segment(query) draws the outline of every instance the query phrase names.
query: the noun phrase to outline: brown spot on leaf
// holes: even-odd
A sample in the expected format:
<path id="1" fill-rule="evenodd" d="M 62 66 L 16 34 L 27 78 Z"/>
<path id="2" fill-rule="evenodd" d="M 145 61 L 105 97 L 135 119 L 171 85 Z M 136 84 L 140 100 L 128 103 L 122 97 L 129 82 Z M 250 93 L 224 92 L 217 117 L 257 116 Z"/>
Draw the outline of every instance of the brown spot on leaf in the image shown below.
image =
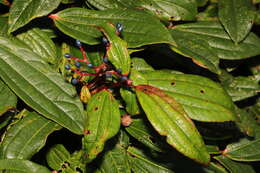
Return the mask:
<path id="1" fill-rule="evenodd" d="M 200 90 L 200 93 L 204 94 L 206 92 L 204 90 Z"/>
<path id="2" fill-rule="evenodd" d="M 176 83 L 175 82 L 171 82 L 171 84 L 173 87 Z"/>
<path id="3" fill-rule="evenodd" d="M 90 130 L 84 130 L 83 134 L 86 135 L 90 134 L 91 133 Z"/>
<path id="4" fill-rule="evenodd" d="M 98 109 L 98 107 L 96 107 L 95 106 L 94 111 L 97 111 Z"/>

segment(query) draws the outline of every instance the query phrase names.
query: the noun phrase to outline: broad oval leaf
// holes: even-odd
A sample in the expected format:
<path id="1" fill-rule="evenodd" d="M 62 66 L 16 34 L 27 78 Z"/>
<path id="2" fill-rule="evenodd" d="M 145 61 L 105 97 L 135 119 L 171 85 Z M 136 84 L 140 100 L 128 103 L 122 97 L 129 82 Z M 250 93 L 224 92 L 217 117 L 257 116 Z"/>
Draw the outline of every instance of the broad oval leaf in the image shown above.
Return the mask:
<path id="1" fill-rule="evenodd" d="M 132 168 L 132 171 L 135 173 L 146 173 L 150 172 L 155 173 L 173 173 L 173 171 L 153 161 L 146 156 L 141 151 L 136 148 L 132 147 L 128 147 L 127 151 L 129 154 L 128 158 L 129 157 Z"/>
<path id="2" fill-rule="evenodd" d="M 126 127 L 126 131 L 133 137 L 148 147 L 156 151 L 161 152 L 162 152 L 162 148 L 161 150 L 160 148 L 157 141 L 156 140 L 151 134 L 151 129 L 146 125 L 142 119 L 135 119 L 131 124 L 129 127 Z"/>
<path id="3" fill-rule="evenodd" d="M 181 105 L 168 95 L 161 90 L 148 85 L 139 85 L 135 87 L 138 99 L 148 119 L 152 125 L 159 134 L 166 137 L 167 142 L 175 148 L 180 152 L 186 156 L 200 163 L 208 164 L 210 160 L 210 157 L 203 142 L 202 138 L 193 123 L 186 114 Z"/>
<path id="4" fill-rule="evenodd" d="M 117 143 L 114 148 L 108 151 L 102 156 L 102 160 L 101 164 L 99 168 L 102 173 L 131 173 L 130 167 L 131 167 L 128 159 L 126 151 L 123 147 L 118 144 Z"/>
<path id="5" fill-rule="evenodd" d="M 20 120 L 8 129 L 1 143 L 0 150 L 0 158 L 5 159 L 15 159 L 13 158 L 20 159 L 29 159 L 43 147 L 49 134 L 56 130 L 60 130 L 61 126 L 54 122 L 43 117 L 38 114 L 33 112 L 29 113 L 27 111 L 27 114 L 24 118 Z"/>
<path id="6" fill-rule="evenodd" d="M 120 94 L 123 99 L 125 103 L 125 107 L 128 114 L 129 113 L 131 115 L 136 115 L 140 113 L 140 109 L 137 101 L 136 95 L 132 90 L 126 89 L 121 88 L 120 90 Z"/>
<path id="7" fill-rule="evenodd" d="M 154 72 L 143 72 L 142 74 L 147 80 L 149 85 L 156 87 L 164 91 L 175 99 L 179 103 L 180 103 L 189 117 L 195 120 L 201 121 L 212 122 L 217 122 L 230 121 L 237 120 L 234 111 L 234 105 L 231 99 L 222 87 L 218 84 L 207 78 L 200 76 L 185 74 L 178 74 L 170 73 L 162 71 L 156 71 Z"/>
<path id="8" fill-rule="evenodd" d="M 0 96 L 1 94 L 0 101 L 0 116 L 10 109 L 15 107 L 17 103 L 17 98 L 15 94 L 11 91 L 5 83 L 0 79 Z"/>
<path id="9" fill-rule="evenodd" d="M 138 71 L 154 71 L 153 67 L 148 64 L 147 64 L 145 60 L 141 58 L 131 58 L 131 68 Z"/>
<path id="10" fill-rule="evenodd" d="M 8 37 L 7 30 L 8 32 L 8 17 L 2 17 L 1 15 L 0 20 L 0 27 L 1 25 L 0 32 L 0 36 L 7 37 Z"/>
<path id="11" fill-rule="evenodd" d="M 224 59 L 232 59 L 230 60 L 238 59 L 242 59 L 258 55 L 260 54 L 260 38 L 253 33 L 249 33 L 245 40 L 243 40 L 240 44 L 236 44 L 231 40 L 229 36 L 225 31 L 221 24 L 217 22 L 195 22 L 197 23 L 182 24 L 176 26 L 172 29 L 170 31 L 177 44 L 177 48 L 179 44 L 182 49 L 183 46 L 186 50 L 195 51 L 194 49 L 191 49 L 187 46 L 193 45 L 193 47 L 199 47 L 200 49 L 207 44 L 208 45 L 206 49 L 213 51 L 219 58 Z M 203 52 L 196 52 L 200 55 L 203 55 L 206 62 L 207 57 L 205 57 L 207 51 Z M 202 43 L 193 41 L 197 39 L 200 40 L 204 40 Z M 182 42 L 188 42 L 186 43 L 193 42 L 188 45 Z M 178 33 L 182 35 L 182 37 L 178 37 Z"/>
<path id="12" fill-rule="evenodd" d="M 118 36 L 117 36 L 116 32 L 116 28 L 112 24 L 108 23 L 105 24 L 104 23 L 100 29 L 104 34 L 108 40 L 109 42 L 109 44 L 106 51 L 107 56 L 109 60 L 116 68 L 117 69 L 121 69 L 123 74 L 127 76 L 130 70 L 130 64 L 131 62 L 129 54 L 127 48 L 127 43 Z"/>
<path id="13" fill-rule="evenodd" d="M 238 101 L 249 98 L 250 97 L 256 96 L 260 91 L 259 81 L 255 78 L 253 76 L 243 77 L 245 76 L 241 76 L 237 77 L 231 77 L 230 79 L 223 81 L 223 85 L 228 93 L 231 97 L 233 101 Z"/>
<path id="14" fill-rule="evenodd" d="M 6 170 L 11 172 L 28 173 L 50 173 L 50 169 L 49 171 L 47 168 L 35 163 L 28 160 L 14 159 L 2 159 L 4 160 L 0 160 L 0 170 Z"/>
<path id="15" fill-rule="evenodd" d="M 144 1 L 130 0 L 89 0 L 87 2 L 91 4 L 93 6 L 99 9 L 103 10 L 107 9 L 124 8 L 133 8 L 146 10 L 157 16 L 162 19 L 169 21 L 169 20 L 173 21 L 184 20 L 192 20 L 194 19 L 196 14 L 197 14 L 197 5 L 196 0 L 173 0 L 175 1 L 169 0 L 146 0 Z"/>
<path id="16" fill-rule="evenodd" d="M 249 33 L 254 21 L 255 16 L 255 12 L 253 10 L 253 5 L 251 1 L 252 0 L 221 0 L 218 2 L 219 8 L 218 12 L 219 18 L 225 29 L 233 41 L 237 43 L 243 40 L 247 35 Z"/>
<path id="17" fill-rule="evenodd" d="M 83 125 L 85 121 L 82 104 L 76 94 L 75 89 L 70 84 L 66 83 L 61 75 L 53 70 L 51 67 L 36 54 L 28 49 L 21 47 L 9 40 L 4 38 L 0 38 L 0 76 L 9 87 L 26 103 L 44 116 L 55 121 L 59 124 L 75 133 L 79 134 L 83 134 Z"/>
<path id="18" fill-rule="evenodd" d="M 70 8 L 59 12 L 50 16 L 54 21 L 57 27 L 63 32 L 68 35 L 85 43 L 90 44 L 99 44 L 100 42 L 101 32 L 98 31 L 97 27 L 102 25 L 103 23 L 112 22 L 113 24 L 120 23 L 123 25 L 124 29 L 122 33 L 122 38 L 127 41 L 129 47 L 131 48 L 138 47 L 149 44 L 162 43 L 169 43 L 173 41 L 168 31 L 159 20 L 148 14 L 144 12 L 139 10 L 121 9 L 115 9 L 100 11 L 91 10 L 80 8 Z"/>
<path id="19" fill-rule="evenodd" d="M 58 145 L 54 145 L 48 152 L 46 158 L 47 156 L 47 162 L 50 167 L 55 170 L 57 170 L 61 169 L 64 163 L 70 159 L 70 154 L 68 150 L 67 152 L 67 149 L 61 144 L 56 144 Z"/>
<path id="20" fill-rule="evenodd" d="M 255 139 L 251 139 L 243 138 L 236 142 L 229 144 L 224 151 L 223 154 L 233 160 L 242 161 L 248 161 L 246 162 L 253 161 L 260 161 L 260 130 L 259 126 L 255 126 L 256 135 Z"/>
<path id="21" fill-rule="evenodd" d="M 9 28 L 8 32 L 10 33 L 14 31 L 28 23 L 33 19 L 39 17 L 43 16 L 48 14 L 56 8 L 57 8 L 60 3 L 61 0 L 30 0 L 28 1 L 14 0 L 14 2 L 13 2 L 10 10 L 9 21 Z"/>
<path id="22" fill-rule="evenodd" d="M 222 155 L 218 156 L 216 156 L 213 158 L 217 160 L 228 170 L 229 170 L 230 173 L 255 173 L 255 172 L 252 166 L 248 164 L 240 162 L 233 161 L 226 157 Z"/>
<path id="23" fill-rule="evenodd" d="M 50 167 L 58 172 L 63 171 L 61 172 L 68 173 L 85 172 L 85 166 L 81 161 L 82 153 L 81 149 L 80 151 L 77 151 L 72 154 L 69 153 L 65 147 L 61 144 L 56 144 L 58 145 L 55 145 L 48 151 L 47 156 L 47 162 Z"/>
<path id="24" fill-rule="evenodd" d="M 34 28 L 26 32 L 17 35 L 18 39 L 19 39 L 27 44 L 31 49 L 31 50 L 39 55 L 45 60 L 48 62 L 53 63 L 55 63 L 57 60 L 56 48 L 54 43 L 53 42 L 46 33 L 38 28 Z"/>
<path id="25" fill-rule="evenodd" d="M 171 47 L 174 51 L 186 57 L 192 58 L 193 62 L 200 66 L 201 67 L 205 68 L 215 73 L 220 74 L 219 63 L 219 58 L 217 54 L 215 52 L 213 48 L 211 48 L 209 44 L 203 38 L 187 37 L 185 33 L 177 30 L 173 30 L 175 31 L 172 31 L 172 35 L 177 45 L 178 46 L 174 46 L 172 45 Z"/>
<path id="26" fill-rule="evenodd" d="M 86 160 L 89 161 L 93 160 L 103 149 L 106 141 L 115 135 L 116 135 L 119 130 L 120 126 L 120 117 L 119 106 L 117 102 L 113 96 L 109 91 L 104 90 L 94 95 L 93 95 L 87 107 L 87 113 L 88 117 L 87 119 L 87 123 L 85 127 L 85 135 L 83 139 L 83 148 L 86 153 Z"/>

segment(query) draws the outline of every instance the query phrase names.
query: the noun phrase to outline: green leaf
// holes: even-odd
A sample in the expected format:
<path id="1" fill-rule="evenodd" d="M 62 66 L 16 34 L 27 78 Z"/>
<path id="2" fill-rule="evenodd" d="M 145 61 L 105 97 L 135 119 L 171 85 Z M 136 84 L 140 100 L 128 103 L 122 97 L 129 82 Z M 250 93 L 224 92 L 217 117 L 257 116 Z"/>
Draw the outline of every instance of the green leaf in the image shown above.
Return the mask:
<path id="1" fill-rule="evenodd" d="M 164 167 L 153 161 L 146 156 L 139 150 L 138 149 L 133 147 L 129 147 L 127 150 L 128 154 L 129 152 L 129 157 L 132 168 L 132 171 L 135 173 L 151 173 L 173 173 L 173 171 L 168 169 L 169 168 Z"/>
<path id="2" fill-rule="evenodd" d="M 31 50 L 39 55 L 46 61 L 50 63 L 54 63 L 58 60 L 56 60 L 57 56 L 56 51 L 56 47 L 52 40 L 50 39 L 46 33 L 38 28 L 34 28 L 30 30 L 21 34 L 17 35 L 18 39 L 22 41 L 28 45 L 31 49 Z"/>
<path id="3" fill-rule="evenodd" d="M 126 131 L 133 137 L 148 147 L 156 151 L 161 152 L 163 151 L 159 148 L 158 142 L 152 142 L 156 140 L 155 139 L 151 134 L 151 129 L 148 128 L 147 125 L 145 125 L 143 120 L 141 119 L 134 119 L 134 120 L 129 127 L 126 127 Z"/>
<path id="4" fill-rule="evenodd" d="M 260 39 L 254 33 L 249 33 L 246 39 L 239 44 L 235 44 L 230 38 L 223 28 L 220 23 L 216 22 L 195 22 L 197 23 L 192 23 L 179 25 L 175 26 L 173 30 L 172 28 L 170 31 L 172 35 L 176 42 L 178 48 L 178 43 L 182 49 L 183 45 L 186 50 L 195 51 L 194 48 L 196 46 L 202 49 L 202 47 L 208 45 L 206 49 L 212 50 L 219 58 L 224 59 L 229 59 L 233 60 L 238 59 L 242 59 L 258 55 L 260 54 Z M 204 40 L 202 43 L 193 41 L 197 39 L 200 40 Z M 193 44 L 192 49 L 185 47 L 192 44 Z M 181 43 L 181 41 L 188 42 L 192 42 L 189 44 Z M 182 37 L 176 35 L 181 33 Z M 207 54 L 205 49 L 204 55 L 208 55 Z M 205 56 L 204 59 L 208 59 Z M 178 37 L 180 40 L 178 42 Z M 202 54 L 199 51 L 198 53 Z"/>
<path id="5" fill-rule="evenodd" d="M 48 151 L 47 156 L 47 162 L 50 167 L 58 172 L 61 171 L 65 173 L 73 173 L 80 172 L 85 173 L 85 167 L 82 162 L 81 164 L 82 151 L 77 151 L 72 154 L 69 153 L 65 147 L 61 144 L 56 144 Z"/>
<path id="6" fill-rule="evenodd" d="M 239 129 L 245 134 L 248 136 L 255 137 L 255 132 L 256 124 L 257 124 L 255 120 L 255 117 L 252 112 L 242 109 L 236 108 L 236 114 L 239 119 L 239 121 L 236 121 L 236 124 Z"/>
<path id="7" fill-rule="evenodd" d="M 246 162 L 253 161 L 260 161 L 260 128 L 259 126 L 255 126 L 256 135 L 255 139 L 251 139 L 243 138 L 236 142 L 229 144 L 224 151 L 223 154 L 233 160 L 240 161 L 248 161 Z"/>
<path id="8" fill-rule="evenodd" d="M 220 154 L 221 151 L 219 150 L 218 146 L 212 145 L 206 145 L 207 151 L 211 154 Z"/>
<path id="9" fill-rule="evenodd" d="M 102 158 L 102 162 L 99 168 L 102 173 L 131 173 L 130 166 L 127 155 L 126 151 L 123 147 L 118 144 L 114 147 L 114 148 L 106 152 Z"/>
<path id="10" fill-rule="evenodd" d="M 5 158 L 10 159 L 18 158 L 21 159 L 29 159 L 36 153 L 45 145 L 48 135 L 54 131 L 57 130 L 61 129 L 61 126 L 60 126 L 54 122 L 43 117 L 38 114 L 33 112 L 31 113 L 27 112 L 28 114 L 22 119 L 8 129 L 1 144 L 0 149 L 0 158 L 5 159 Z"/>
<path id="11" fill-rule="evenodd" d="M 136 95 L 132 90 L 126 89 L 121 88 L 120 90 L 120 94 L 124 101 L 126 105 L 125 105 L 127 113 L 129 113 L 131 115 L 136 115 L 140 113 L 140 109 L 137 101 Z"/>
<path id="12" fill-rule="evenodd" d="M 244 77 L 245 76 L 240 76 L 238 77 L 230 78 L 224 81 L 223 80 L 223 85 L 226 90 L 230 96 L 231 96 L 233 101 L 238 101 L 249 98 L 249 97 L 256 96 L 260 91 L 259 81 L 252 76 Z"/>
<path id="13" fill-rule="evenodd" d="M 15 94 L 11 91 L 5 83 L 4 84 L 0 78 L 0 96 L 1 94 L 0 101 L 0 116 L 6 112 L 10 109 L 14 108 L 15 107 L 16 107 L 17 102 L 17 98 Z"/>
<path id="14" fill-rule="evenodd" d="M 65 162 L 66 161 L 68 161 L 70 157 L 70 154 L 65 147 L 61 144 L 57 144 L 53 146 L 48 152 L 46 158 L 47 158 L 47 162 L 50 167 L 55 170 L 57 170 L 61 169 Z"/>
<path id="15" fill-rule="evenodd" d="M 8 37 L 7 30 L 8 32 L 8 17 L 2 17 L 1 15 L 0 20 L 0 27 L 1 25 L 0 32 L 0 36 L 7 37 Z"/>
<path id="16" fill-rule="evenodd" d="M 196 0 L 197 2 L 198 7 L 199 6 L 203 6 L 207 4 L 208 0 Z"/>
<path id="17" fill-rule="evenodd" d="M 75 89 L 70 84 L 66 83 L 61 75 L 57 73 L 44 61 L 35 53 L 25 48 L 23 48 L 5 38 L 0 38 L 0 76 L 9 87 L 26 103 L 44 116 L 56 122 L 75 133 L 79 134 L 83 134 L 83 126 L 85 119 L 83 112 L 83 107 L 78 97 L 75 97 L 76 93 Z"/>
<path id="18" fill-rule="evenodd" d="M 230 171 L 230 173 L 255 173 L 255 172 L 252 166 L 251 165 L 239 162 L 237 162 L 233 161 L 226 157 L 222 155 L 220 156 L 215 156 L 214 159 L 218 160 L 224 167 Z"/>
<path id="19" fill-rule="evenodd" d="M 15 159 L 6 159 L 4 160 L 0 160 L 0 170 L 7 170 L 12 172 L 27 173 L 50 173 L 50 169 L 49 171 L 47 168 L 32 162 L 27 160 Z"/>
<path id="20" fill-rule="evenodd" d="M 148 64 L 147 64 L 145 60 L 141 58 L 131 58 L 131 65 L 132 69 L 139 71 L 154 71 L 153 67 Z"/>
<path id="21" fill-rule="evenodd" d="M 149 85 L 156 87 L 164 91 L 169 95 L 173 97 L 177 102 L 181 104 L 188 116 L 193 119 L 200 121 L 213 122 L 220 122 L 236 120 L 236 117 L 234 111 L 234 105 L 231 99 L 220 85 L 207 78 L 200 76 L 185 74 L 178 74 L 170 73 L 162 71 L 157 71 L 153 72 L 147 72 L 142 74 L 147 80 Z"/>
<path id="22" fill-rule="evenodd" d="M 103 10 L 107 9 L 124 8 L 131 8 L 142 9 L 147 11 L 155 15 L 164 20 L 170 21 L 187 20 L 192 20 L 194 19 L 196 14 L 197 14 L 197 4 L 195 0 L 173 0 L 175 1 L 169 0 L 146 0 L 144 1 L 128 0 L 88 0 L 88 3 L 97 8 Z"/>
<path id="23" fill-rule="evenodd" d="M 70 8 L 59 12 L 50 16 L 54 21 L 57 27 L 63 32 L 68 35 L 85 43 L 90 44 L 96 44 L 100 43 L 100 37 L 103 35 L 96 28 L 104 23 L 111 22 L 114 24 L 119 23 L 123 25 L 124 29 L 122 33 L 122 38 L 127 41 L 129 47 L 131 48 L 138 47 L 149 44 L 162 43 L 169 43 L 173 41 L 168 31 L 159 20 L 148 14 L 144 12 L 139 10 L 121 9 L 115 9 L 100 11 L 91 10 L 80 8 Z"/>
<path id="24" fill-rule="evenodd" d="M 243 40 L 248 34 L 249 33 L 254 21 L 255 16 L 255 12 L 253 10 L 253 5 L 251 1 L 252 0 L 220 0 L 218 4 L 219 4 L 219 18 L 222 24 L 229 35 L 234 42 L 237 43 Z"/>
<path id="25" fill-rule="evenodd" d="M 118 36 L 117 36 L 116 32 L 116 28 L 110 23 L 105 23 L 107 24 L 103 24 L 100 29 L 104 35 L 105 35 L 109 42 L 106 53 L 110 62 L 114 65 L 116 69 L 121 69 L 123 74 L 127 76 L 130 70 L 130 57 L 127 48 L 127 43 Z"/>
<path id="26" fill-rule="evenodd" d="M 209 166 L 207 167 L 203 167 L 203 171 L 205 171 L 205 173 L 228 173 L 221 165 L 213 163 L 214 162 L 210 162 Z"/>
<path id="27" fill-rule="evenodd" d="M 88 117 L 87 119 L 87 123 L 85 127 L 86 131 L 85 135 L 83 139 L 83 148 L 85 151 L 87 156 L 86 160 L 89 161 L 93 160 L 103 149 L 106 141 L 115 135 L 116 135 L 119 130 L 120 126 L 120 117 L 119 106 L 117 102 L 110 92 L 105 90 L 104 90 L 92 96 L 92 97 L 87 107 L 87 113 Z"/>
<path id="28" fill-rule="evenodd" d="M 200 66 L 204 68 L 206 68 L 215 73 L 220 74 L 219 63 L 219 58 L 215 52 L 210 46 L 207 41 L 206 41 L 202 38 L 188 37 L 186 33 L 181 31 L 176 30 L 172 30 L 172 35 L 177 45 L 178 46 L 171 46 L 172 49 L 176 52 L 186 57 L 192 58 L 193 62 Z"/>
<path id="29" fill-rule="evenodd" d="M 31 21 L 33 19 L 39 17 L 44 16 L 48 14 L 52 11 L 57 8 L 60 3 L 61 0 L 32 0 L 28 1 L 14 0 L 14 2 L 13 2 L 10 10 L 9 21 L 9 27 L 8 32 L 10 33 L 25 25 Z"/>
<path id="30" fill-rule="evenodd" d="M 157 132 L 158 131 L 160 135 L 165 136 L 168 143 L 175 148 L 184 155 L 201 163 L 206 164 L 209 162 L 210 158 L 202 139 L 194 124 L 193 123 L 186 114 L 181 105 L 168 95 L 161 90 L 148 85 L 139 85 L 135 87 L 138 99 L 148 119 Z"/>

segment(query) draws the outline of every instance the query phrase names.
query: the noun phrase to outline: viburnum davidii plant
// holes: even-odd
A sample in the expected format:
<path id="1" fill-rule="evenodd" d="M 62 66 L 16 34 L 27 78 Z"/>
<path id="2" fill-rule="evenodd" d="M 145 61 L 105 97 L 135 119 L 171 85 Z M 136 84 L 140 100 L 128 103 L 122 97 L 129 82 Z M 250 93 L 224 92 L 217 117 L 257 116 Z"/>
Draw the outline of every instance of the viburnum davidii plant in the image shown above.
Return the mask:
<path id="1" fill-rule="evenodd" d="M 254 0 L 88 0 L 0 0 L 0 173 L 184 173 L 256 173 L 260 162 L 260 104 L 259 99 L 260 57 L 260 0 Z"/>

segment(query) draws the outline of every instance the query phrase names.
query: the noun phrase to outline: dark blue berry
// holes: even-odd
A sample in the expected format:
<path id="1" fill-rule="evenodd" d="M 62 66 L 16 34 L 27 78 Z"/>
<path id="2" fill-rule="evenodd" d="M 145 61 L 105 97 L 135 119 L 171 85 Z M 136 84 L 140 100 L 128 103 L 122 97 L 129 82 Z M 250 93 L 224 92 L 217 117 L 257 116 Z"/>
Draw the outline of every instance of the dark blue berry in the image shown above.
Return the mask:
<path id="1" fill-rule="evenodd" d="M 103 60 L 104 63 L 108 63 L 108 58 L 106 57 L 104 57 Z"/>
<path id="2" fill-rule="evenodd" d="M 123 25 L 121 23 L 117 23 L 116 26 L 116 28 L 117 32 L 121 33 L 123 30 Z"/>
<path id="3" fill-rule="evenodd" d="M 72 84 L 75 85 L 78 83 L 78 79 L 77 78 L 73 78 L 71 81 Z"/>
<path id="4" fill-rule="evenodd" d="M 71 68 L 69 64 L 66 64 L 65 67 L 66 70 L 70 70 L 70 68 Z"/>
<path id="5" fill-rule="evenodd" d="M 75 62 L 75 66 L 78 68 L 80 68 L 81 65 L 80 62 Z"/>
<path id="6" fill-rule="evenodd" d="M 67 53 L 65 53 L 64 56 L 66 58 L 71 58 L 71 55 Z"/>
<path id="7" fill-rule="evenodd" d="M 80 41 L 78 40 L 76 40 L 76 45 L 79 47 L 83 46 L 82 45 Z"/>
<path id="8" fill-rule="evenodd" d="M 121 74 L 122 72 L 122 70 L 121 69 L 117 69 L 116 71 Z"/>
<path id="9" fill-rule="evenodd" d="M 86 65 L 88 66 L 86 67 L 93 68 L 93 64 L 90 63 Z"/>
<path id="10" fill-rule="evenodd" d="M 102 43 L 105 45 L 107 45 L 109 42 L 107 38 L 106 37 L 102 37 Z"/>
<path id="11" fill-rule="evenodd" d="M 123 81 L 125 81 L 129 79 L 125 76 L 121 76 L 120 79 Z"/>

